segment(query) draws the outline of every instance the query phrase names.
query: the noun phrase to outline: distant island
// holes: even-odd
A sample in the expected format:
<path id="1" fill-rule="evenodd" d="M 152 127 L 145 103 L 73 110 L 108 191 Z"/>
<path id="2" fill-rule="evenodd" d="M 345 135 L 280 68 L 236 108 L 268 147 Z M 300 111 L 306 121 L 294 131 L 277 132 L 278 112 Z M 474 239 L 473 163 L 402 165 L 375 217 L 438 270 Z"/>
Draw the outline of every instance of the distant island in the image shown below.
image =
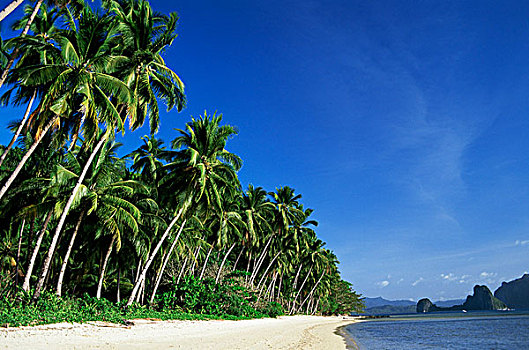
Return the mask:
<path id="1" fill-rule="evenodd" d="M 365 307 L 364 313 L 370 315 L 384 315 L 399 314 L 416 313 L 416 302 L 412 300 L 408 300 L 404 299 L 400 300 L 391 300 L 385 299 L 381 297 L 377 297 L 373 298 L 365 297 L 363 301 L 364 301 Z M 439 306 L 450 306 L 463 303 L 466 300 L 462 299 L 451 300 L 435 301 L 435 304 Z"/>
<path id="2" fill-rule="evenodd" d="M 494 292 L 495 297 L 501 300 L 506 304 L 508 308 L 513 309 L 529 309 L 529 274 L 524 274 L 521 278 L 508 282 L 503 282 L 501 286 Z"/>
<path id="3" fill-rule="evenodd" d="M 529 309 L 529 274 L 524 274 L 521 278 L 508 282 L 504 282 L 493 294 L 487 286 L 483 285 L 478 285 L 474 286 L 473 295 L 469 295 L 464 303 L 460 305 L 456 305 L 448 307 L 443 307 L 431 302 L 428 298 L 424 298 L 418 301 L 416 308 L 417 313 L 444 311 L 475 310 L 495 310 L 518 309 Z"/>
<path id="4" fill-rule="evenodd" d="M 427 298 L 422 299 L 417 303 L 416 310 L 417 313 L 431 312 L 436 311 L 447 311 L 470 310 L 500 310 L 508 308 L 503 302 L 495 297 L 487 286 L 476 285 L 474 288 L 474 293 L 472 296 L 468 296 L 465 302 L 461 305 L 456 305 L 449 307 L 441 307 L 434 304 Z"/>

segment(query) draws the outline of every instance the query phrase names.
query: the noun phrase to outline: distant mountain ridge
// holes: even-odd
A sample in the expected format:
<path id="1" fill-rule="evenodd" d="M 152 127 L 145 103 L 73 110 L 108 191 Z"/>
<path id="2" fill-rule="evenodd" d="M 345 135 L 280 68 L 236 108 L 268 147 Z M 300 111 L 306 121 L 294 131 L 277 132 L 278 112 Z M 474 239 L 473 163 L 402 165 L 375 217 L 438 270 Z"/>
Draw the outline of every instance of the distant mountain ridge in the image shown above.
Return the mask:
<path id="1" fill-rule="evenodd" d="M 417 304 L 413 301 L 409 300 L 390 300 L 379 297 L 372 298 L 366 297 L 364 300 L 365 305 L 367 309 L 375 307 L 386 306 L 406 306 L 413 305 Z"/>
<path id="2" fill-rule="evenodd" d="M 411 300 L 390 300 L 379 297 L 371 298 L 367 297 L 363 300 L 366 306 L 365 313 L 374 315 L 383 314 L 397 314 L 414 313 L 416 310 L 416 302 Z M 453 299 L 455 300 L 437 301 L 436 304 L 443 307 L 447 307 L 462 303 L 466 300 L 462 299 Z"/>
<path id="3" fill-rule="evenodd" d="M 405 306 L 416 305 L 416 302 L 412 300 L 401 299 L 399 300 L 391 300 L 385 299 L 381 297 L 376 297 L 372 298 L 366 297 L 364 301 L 366 309 L 375 307 L 386 306 Z M 464 299 L 451 299 L 453 300 L 436 301 L 435 304 L 439 306 L 446 307 L 461 304 L 466 300 Z"/>

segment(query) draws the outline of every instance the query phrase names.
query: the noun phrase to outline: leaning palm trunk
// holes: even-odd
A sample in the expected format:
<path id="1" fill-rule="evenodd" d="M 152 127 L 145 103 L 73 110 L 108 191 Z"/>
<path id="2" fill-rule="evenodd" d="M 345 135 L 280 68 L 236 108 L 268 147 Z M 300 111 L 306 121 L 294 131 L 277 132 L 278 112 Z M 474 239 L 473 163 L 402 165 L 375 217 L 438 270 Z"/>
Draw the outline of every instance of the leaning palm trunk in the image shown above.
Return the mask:
<path id="1" fill-rule="evenodd" d="M 185 269 L 186 265 L 187 267 L 188 256 L 185 257 L 187 258 L 185 258 L 183 263 L 178 277 L 177 280 L 176 284 L 179 284 L 182 276 L 183 276 Z"/>
<path id="2" fill-rule="evenodd" d="M 190 269 L 190 273 L 193 277 L 194 275 L 195 268 L 197 261 L 201 248 L 201 246 L 198 246 L 195 251 L 194 256 L 193 264 L 192 265 Z"/>
<path id="3" fill-rule="evenodd" d="M 19 52 L 18 48 L 16 48 L 12 54 L 10 59 L 7 64 L 5 69 L 2 73 L 2 74 L 0 78 L 0 86 L 1 88 L 7 78 L 9 72 L 17 57 Z M 26 36 L 33 22 L 35 17 L 38 13 L 39 9 L 43 2 L 43 0 L 39 0 L 36 4 L 30 17 L 20 36 L 21 38 Z"/>
<path id="4" fill-rule="evenodd" d="M 155 285 L 150 299 L 148 303 L 152 304 L 163 275 L 165 268 L 170 258 L 178 240 L 181 233 L 186 223 L 186 220 L 184 220 L 181 225 L 175 238 L 167 254 L 166 255 L 161 268 L 156 279 Z"/>
<path id="5" fill-rule="evenodd" d="M 264 295 L 264 297 L 268 296 L 268 300 L 272 299 L 271 298 L 271 295 L 273 292 L 274 285 L 277 278 L 277 274 L 275 272 L 270 280 L 270 282 L 267 289 Z M 258 297 L 258 301 L 260 298 L 260 294 Z M 264 288 L 264 285 L 263 286 Z"/>
<path id="6" fill-rule="evenodd" d="M 136 303 L 140 303 L 140 301 L 142 305 L 143 303 L 143 298 L 145 287 L 145 280 L 146 279 L 142 280 L 139 291 L 137 294 L 136 301 Z"/>
<path id="7" fill-rule="evenodd" d="M 18 244 L 16 260 L 15 271 L 15 286 L 18 286 L 19 273 L 20 267 L 20 259 L 22 242 L 23 232 L 25 224 L 26 219 L 24 218 L 22 222 L 21 228 L 19 233 L 19 237 Z"/>
<path id="8" fill-rule="evenodd" d="M 252 284 L 257 276 L 257 274 L 264 260 L 268 247 L 272 240 L 273 236 L 273 234 L 269 239 L 262 252 L 258 258 L 255 262 L 254 270 L 253 271 L 251 276 L 250 277 L 250 282 L 248 283 Z"/>
<path id="9" fill-rule="evenodd" d="M 148 269 L 152 263 L 157 254 L 165 240 L 169 234 L 172 228 L 176 223 L 187 208 L 189 204 L 189 200 L 188 200 L 173 219 L 165 231 L 157 245 L 146 262 L 142 271 L 137 281 L 136 281 L 126 306 L 127 307 L 131 305 L 135 298 L 142 282 L 145 279 Z"/>
<path id="10" fill-rule="evenodd" d="M 281 297 L 281 292 L 283 276 L 284 275 L 280 274 L 279 284 L 278 289 L 275 300 L 278 301 L 280 301 Z"/>
<path id="11" fill-rule="evenodd" d="M 314 315 L 318 309 L 319 304 L 320 302 L 320 298 L 318 298 L 317 302 L 316 302 L 314 307 L 311 313 L 311 315 Z"/>
<path id="12" fill-rule="evenodd" d="M 324 270 L 316 283 L 310 292 L 304 300 L 300 305 L 299 308 L 301 309 L 306 301 L 307 301 L 309 297 L 311 297 L 313 293 L 317 287 L 324 275 L 325 271 L 326 270 Z"/>
<path id="13" fill-rule="evenodd" d="M 0 200 L 4 196 L 6 192 L 9 188 L 18 175 L 21 170 L 29 158 L 35 150 L 48 131 L 56 121 L 59 118 L 56 116 L 50 120 L 43 130 L 40 136 L 32 145 L 23 157 L 15 169 L 6 182 L 2 187 L 0 191 Z"/>
<path id="14" fill-rule="evenodd" d="M 304 264 L 300 264 L 300 265 L 296 274 L 293 284 L 293 288 L 294 292 L 297 286 L 297 283 L 300 272 L 303 265 Z"/>
<path id="15" fill-rule="evenodd" d="M 56 295 L 60 297 L 62 294 L 62 286 L 65 273 L 68 262 L 74 243 L 77 234 L 82 220 L 85 214 L 85 211 L 83 210 L 80 215 L 75 227 L 66 253 L 63 261 L 58 279 L 56 291 Z"/>
<path id="16" fill-rule="evenodd" d="M 13 137 L 0 158 L 0 166 L 1 166 L 5 159 L 8 153 L 18 138 L 27 121 L 29 117 L 32 105 L 36 97 L 36 90 L 35 90 L 32 97 L 27 106 L 25 114 L 16 131 Z"/>
<path id="17" fill-rule="evenodd" d="M 276 288 L 277 274 L 274 274 L 274 278 L 268 287 L 268 292 L 267 290 L 268 296 L 268 301 L 272 301 L 272 300 L 274 297 L 274 289 Z"/>
<path id="18" fill-rule="evenodd" d="M 107 265 L 111 254 L 116 237 L 117 236 L 113 235 L 111 242 L 105 256 L 100 275 L 96 294 L 96 298 L 99 299 L 101 298 L 101 295 L 103 283 Z"/>
<path id="19" fill-rule="evenodd" d="M 248 283 L 249 271 L 249 270 L 251 263 L 252 257 L 252 253 L 250 250 L 250 252 L 247 264 L 245 279 L 245 283 Z"/>
<path id="20" fill-rule="evenodd" d="M 44 264 L 41 276 L 38 282 L 33 298 L 34 300 L 38 299 L 43 288 L 44 284 L 51 262 L 60 235 L 69 211 L 87 173 L 97 153 L 106 141 L 106 137 L 103 136 L 92 152 L 83 169 L 73 190 L 63 211 L 47 254 Z"/>
<path id="21" fill-rule="evenodd" d="M 233 248 L 235 247 L 236 243 L 233 243 L 231 247 L 230 247 L 225 255 L 221 264 L 218 271 L 215 282 L 216 284 L 219 282 L 220 278 L 223 268 L 224 264 L 225 264 L 226 260 L 228 257 Z"/>
<path id="22" fill-rule="evenodd" d="M 297 291 L 296 290 L 298 279 L 301 269 L 303 265 L 304 264 L 300 264 L 300 265 L 296 274 L 292 287 L 291 291 L 289 292 L 289 296 L 292 297 L 293 292 Z M 291 301 L 289 301 L 288 306 L 288 310 L 290 310 L 291 305 Z"/>
<path id="23" fill-rule="evenodd" d="M 213 246 L 210 248 L 205 259 L 199 279 L 201 280 L 203 277 L 207 264 L 208 261 L 211 253 L 213 249 Z"/>
<path id="24" fill-rule="evenodd" d="M 308 273 L 307 274 L 298 291 L 293 301 L 292 306 L 290 310 L 289 314 L 292 314 L 294 311 L 296 307 L 296 303 L 297 299 L 301 292 L 312 270 L 313 266 L 311 266 Z"/>
<path id="25" fill-rule="evenodd" d="M 234 264 L 232 271 L 235 271 L 240 258 L 242 255 L 245 249 L 245 247 L 243 246 Z"/>
<path id="26" fill-rule="evenodd" d="M 54 210 L 50 210 L 47 215 L 44 223 L 43 227 L 39 233 L 30 261 L 29 265 L 27 269 L 26 274 L 22 288 L 25 292 L 29 292 L 30 281 L 32 273 L 38 252 L 48 225 L 51 219 Z"/>
<path id="27" fill-rule="evenodd" d="M 270 262 L 262 276 L 261 280 L 260 280 L 258 285 L 257 288 L 261 285 L 264 280 L 267 273 L 273 264 L 280 254 L 282 252 L 278 252 L 273 258 Z"/>
<path id="28" fill-rule="evenodd" d="M 117 303 L 120 303 L 120 290 L 121 274 L 121 270 L 119 264 L 119 260 L 118 263 L 117 280 L 117 290 L 116 295 Z"/>
<path id="29" fill-rule="evenodd" d="M 17 8 L 24 0 L 14 0 L 3 9 L 0 13 L 0 22 Z"/>

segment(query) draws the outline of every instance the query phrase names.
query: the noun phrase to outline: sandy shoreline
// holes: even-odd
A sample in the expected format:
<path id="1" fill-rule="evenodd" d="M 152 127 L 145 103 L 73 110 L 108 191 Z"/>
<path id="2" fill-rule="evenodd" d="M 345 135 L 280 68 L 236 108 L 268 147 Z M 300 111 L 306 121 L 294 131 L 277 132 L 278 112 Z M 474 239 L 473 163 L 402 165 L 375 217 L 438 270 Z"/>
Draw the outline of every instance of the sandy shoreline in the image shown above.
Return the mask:
<path id="1" fill-rule="evenodd" d="M 166 348 L 179 349 L 346 349 L 345 339 L 335 333 L 337 328 L 354 322 L 353 318 L 308 316 L 288 316 L 275 319 L 262 319 L 235 321 L 135 321 L 135 325 L 130 327 L 116 326 L 106 327 L 102 324 L 71 324 L 65 323 L 41 326 L 0 329 L 0 349 L 162 349 Z"/>

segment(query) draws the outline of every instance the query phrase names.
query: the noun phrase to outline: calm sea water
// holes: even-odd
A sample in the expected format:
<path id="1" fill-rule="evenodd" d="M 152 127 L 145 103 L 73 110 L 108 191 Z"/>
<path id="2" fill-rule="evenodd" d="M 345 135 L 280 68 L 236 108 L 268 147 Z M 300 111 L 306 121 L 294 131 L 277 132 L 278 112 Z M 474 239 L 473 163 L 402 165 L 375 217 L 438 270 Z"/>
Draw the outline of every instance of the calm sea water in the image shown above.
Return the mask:
<path id="1" fill-rule="evenodd" d="M 395 350 L 406 349 L 521 349 L 529 349 L 529 314 L 520 313 L 498 314 L 435 314 L 402 316 L 388 319 L 363 322 L 347 326 L 342 331 L 348 340 L 348 349 L 372 350 L 387 349 Z"/>

